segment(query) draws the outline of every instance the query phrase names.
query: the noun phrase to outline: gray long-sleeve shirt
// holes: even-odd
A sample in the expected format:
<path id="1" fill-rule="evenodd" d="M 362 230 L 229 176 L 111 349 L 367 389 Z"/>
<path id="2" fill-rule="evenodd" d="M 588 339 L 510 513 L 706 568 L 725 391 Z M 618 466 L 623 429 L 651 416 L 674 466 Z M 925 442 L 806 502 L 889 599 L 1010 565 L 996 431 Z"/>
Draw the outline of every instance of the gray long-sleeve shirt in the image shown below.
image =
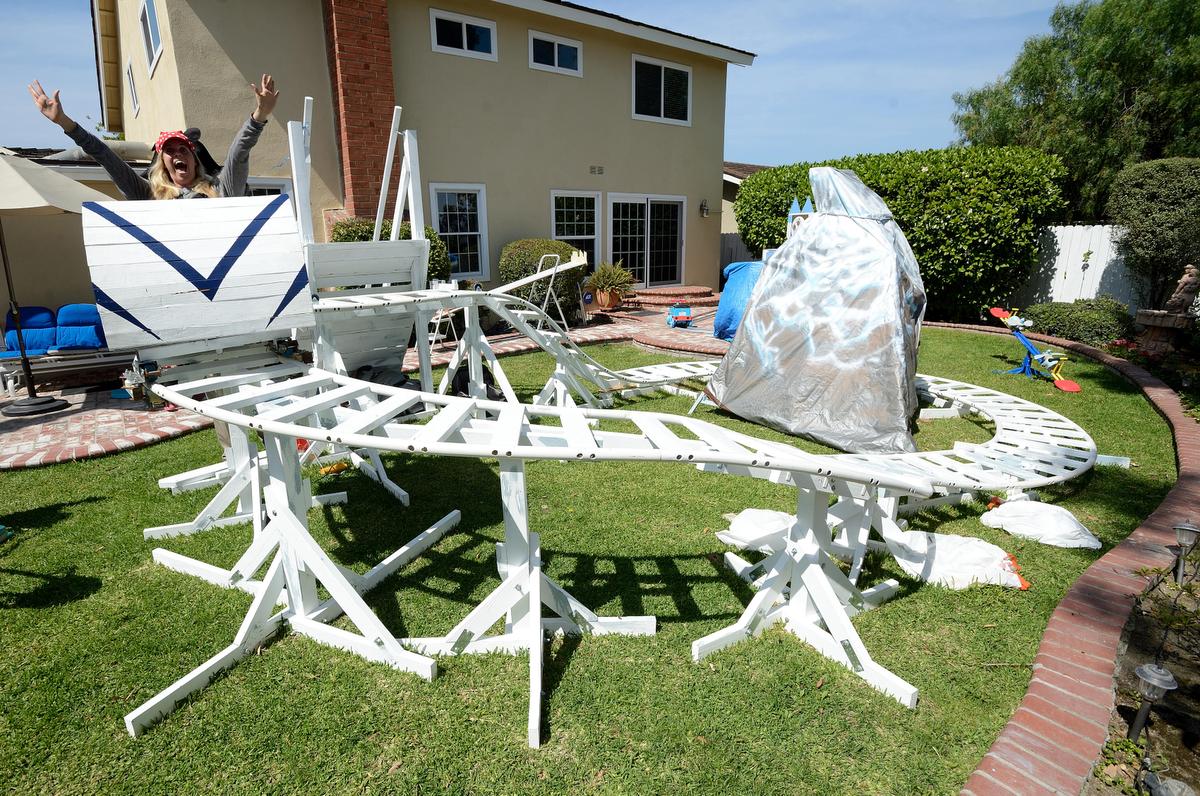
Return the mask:
<path id="1" fill-rule="evenodd" d="M 67 135 L 100 165 L 105 169 L 123 195 L 129 200 L 145 200 L 153 198 L 148 181 L 142 177 L 104 143 L 81 126 L 77 124 Z M 257 122 L 251 115 L 235 136 L 216 183 L 218 197 L 235 197 L 244 195 L 248 176 L 250 152 L 266 124 Z M 179 198 L 196 198 L 204 195 L 184 188 Z"/>

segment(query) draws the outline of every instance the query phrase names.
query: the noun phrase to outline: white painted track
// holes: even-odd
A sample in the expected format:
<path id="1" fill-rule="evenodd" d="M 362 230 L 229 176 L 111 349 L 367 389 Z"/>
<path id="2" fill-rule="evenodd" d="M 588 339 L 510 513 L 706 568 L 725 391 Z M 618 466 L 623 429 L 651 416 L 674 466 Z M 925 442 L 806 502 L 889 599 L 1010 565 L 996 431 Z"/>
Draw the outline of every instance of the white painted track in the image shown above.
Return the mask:
<path id="1" fill-rule="evenodd" d="M 995 435 L 987 443 L 977 444 L 958 442 L 951 450 L 902 454 L 848 454 L 846 458 L 864 464 L 881 465 L 900 473 L 927 478 L 937 487 L 949 492 L 1034 489 L 1065 481 L 1083 474 L 1095 464 L 1097 453 L 1095 442 L 1085 430 L 1065 416 L 1032 402 L 994 390 L 948 379 L 917 374 L 917 388 L 922 397 L 958 407 L 991 420 L 995 425 Z"/>

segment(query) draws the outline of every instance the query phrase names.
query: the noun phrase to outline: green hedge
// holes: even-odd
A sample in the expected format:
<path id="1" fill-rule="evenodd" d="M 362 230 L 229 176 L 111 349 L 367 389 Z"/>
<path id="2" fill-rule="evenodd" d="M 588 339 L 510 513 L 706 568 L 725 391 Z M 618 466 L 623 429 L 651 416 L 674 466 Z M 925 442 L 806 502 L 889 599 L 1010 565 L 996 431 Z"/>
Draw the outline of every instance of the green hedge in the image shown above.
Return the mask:
<path id="1" fill-rule="evenodd" d="M 447 247 L 433 227 L 425 226 L 426 237 L 430 243 L 430 254 L 427 279 L 431 281 L 435 279 L 446 280 L 450 279 L 451 267 Z M 355 242 L 372 240 L 374 231 L 374 220 L 365 218 L 352 218 L 334 223 L 330 238 L 331 242 Z M 398 238 L 403 239 L 411 239 L 411 225 L 406 221 L 401 224 Z M 391 220 L 385 219 L 382 225 L 381 239 L 389 239 L 391 231 Z"/>
<path id="2" fill-rule="evenodd" d="M 1127 268 L 1144 280 L 1142 297 L 1148 307 L 1158 308 L 1168 299 L 1187 264 L 1200 265 L 1200 158 L 1172 158 L 1133 164 L 1118 173 L 1111 188 L 1107 211 L 1114 221 L 1126 230 L 1118 242 Z"/>
<path id="3" fill-rule="evenodd" d="M 565 264 L 576 250 L 564 241 L 532 238 L 513 241 L 504 246 L 499 259 L 499 280 L 502 285 L 535 273 L 541 256 L 548 254 L 557 254 Z M 569 322 L 574 323 L 579 319 L 578 287 L 587 277 L 587 268 L 581 267 L 556 275 L 554 283 L 555 292 Z M 540 306 L 544 297 L 544 281 L 536 283 L 516 292 L 520 297 Z"/>
<path id="4" fill-rule="evenodd" d="M 1115 340 L 1133 337 L 1133 321 L 1128 312 L 1126 305 L 1109 296 L 1100 296 L 1092 299 L 1080 299 L 1070 303 L 1054 302 L 1033 305 L 1018 312 L 1020 316 L 1033 322 L 1032 331 L 1069 339 L 1098 347 L 1102 347 Z"/>
<path id="5" fill-rule="evenodd" d="M 808 169 L 816 165 L 851 169 L 887 203 L 917 256 L 929 303 L 927 314 L 931 319 L 976 320 L 983 308 L 1003 304 L 1024 283 L 1037 261 L 1039 223 L 1063 206 L 1060 184 L 1066 172 L 1059 158 L 1032 149 L 1016 147 L 992 148 L 963 147 L 940 150 L 912 151 L 850 157 L 816 163 L 803 163 L 762 170 L 743 180 L 734 209 L 741 237 L 751 249 L 775 248 L 784 241 L 787 213 L 793 199 L 809 196 Z"/>

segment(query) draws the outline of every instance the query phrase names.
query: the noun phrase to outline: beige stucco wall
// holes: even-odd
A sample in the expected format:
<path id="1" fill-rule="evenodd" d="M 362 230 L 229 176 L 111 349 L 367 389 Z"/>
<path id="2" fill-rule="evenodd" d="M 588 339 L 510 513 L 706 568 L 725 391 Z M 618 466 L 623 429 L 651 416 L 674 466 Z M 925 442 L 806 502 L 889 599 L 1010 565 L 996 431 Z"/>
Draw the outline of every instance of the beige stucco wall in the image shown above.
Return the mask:
<path id="1" fill-rule="evenodd" d="M 209 0 L 158 0 L 168 7 L 173 40 L 181 45 L 173 49 L 178 66 L 186 126 L 200 127 L 206 144 L 216 159 L 223 162 L 230 140 L 256 106 L 250 83 L 259 83 L 263 73 L 273 74 L 280 96 L 277 106 L 252 155 L 250 172 L 253 176 L 290 178 L 286 123 L 302 118 L 304 96 L 314 97 L 312 148 L 312 194 L 314 229 L 319 239 L 323 234 L 322 210 L 341 207 L 341 178 L 335 142 L 331 89 L 320 0 L 255 0 L 251 2 L 213 2 Z"/>
<path id="2" fill-rule="evenodd" d="M 505 243 L 518 238 L 550 236 L 550 191 L 554 189 L 685 196 L 684 283 L 717 286 L 721 219 L 715 211 L 705 220 L 698 211 L 702 198 L 716 211 L 721 196 L 726 66 L 724 62 L 481 0 L 438 2 L 439 9 L 485 18 L 497 22 L 497 62 L 431 52 L 429 4 L 392 0 L 390 17 L 397 102 L 404 107 L 404 124 L 418 132 L 427 207 L 429 182 L 486 184 L 491 275 L 496 278 L 498 254 Z M 686 127 L 632 119 L 632 55 L 636 53 L 692 67 L 692 126 Z M 528 67 L 528 29 L 582 41 L 583 78 L 532 70 Z M 602 198 L 604 224 L 609 222 L 607 195 Z M 601 242 L 601 258 L 608 259 L 607 234 Z M 592 165 L 604 166 L 604 175 L 589 174 Z"/>
<path id="3" fill-rule="evenodd" d="M 67 303 L 89 303 L 94 301 L 84 255 L 81 218 L 77 213 L 51 216 L 10 217 L 3 220 L 3 232 L 17 298 L 22 306 L 40 305 L 55 308 Z M 114 185 L 110 182 L 84 181 L 85 185 L 119 199 Z M 0 303 L 7 309 L 9 295 L 6 286 L 0 278 Z"/>
<path id="4" fill-rule="evenodd" d="M 721 233 L 738 233 L 736 218 L 734 212 L 734 203 L 738 194 L 738 185 L 727 181 L 723 182 L 723 195 L 722 199 L 720 220 L 721 226 Z"/>
<path id="5" fill-rule="evenodd" d="M 139 19 L 141 0 L 117 0 L 116 9 L 118 23 L 119 61 L 122 77 L 122 113 L 126 140 L 153 143 L 162 130 L 183 128 L 184 111 L 180 95 L 179 73 L 174 59 L 175 49 L 165 0 L 154 0 L 162 44 L 162 52 L 150 74 Z M 124 76 L 126 64 L 132 62 L 134 82 L 139 101 L 139 111 L 135 114 Z"/>
<path id="6" fill-rule="evenodd" d="M 322 210 L 341 207 L 341 174 L 336 151 L 331 89 L 320 0 L 255 0 L 251 2 L 213 2 L 209 0 L 158 0 L 168 11 L 174 60 L 178 64 L 179 86 L 186 127 L 200 127 L 203 139 L 215 158 L 222 163 L 233 136 L 256 106 L 250 83 L 259 83 L 263 72 L 273 74 L 281 97 L 251 156 L 250 175 L 291 178 L 286 122 L 302 118 L 304 96 L 314 96 L 312 151 L 312 201 L 314 209 L 314 230 L 319 238 L 323 235 Z"/>
<path id="7" fill-rule="evenodd" d="M 258 83 L 264 71 L 272 74 L 281 93 L 275 112 L 251 155 L 250 174 L 256 177 L 291 178 L 290 164 L 287 158 L 286 121 L 301 119 L 304 96 L 314 96 L 312 193 L 314 228 L 319 238 L 323 235 L 322 210 L 341 206 L 341 177 L 335 144 L 331 95 L 320 0 L 257 0 L 237 3 L 206 0 L 155 0 L 163 52 L 149 76 L 139 19 L 141 0 L 117 0 L 121 69 L 131 59 L 141 110 L 135 115 L 126 84 L 122 83 L 122 106 L 126 139 L 152 143 L 162 130 L 197 127 L 213 157 L 222 163 L 233 136 L 256 106 L 250 83 Z"/>

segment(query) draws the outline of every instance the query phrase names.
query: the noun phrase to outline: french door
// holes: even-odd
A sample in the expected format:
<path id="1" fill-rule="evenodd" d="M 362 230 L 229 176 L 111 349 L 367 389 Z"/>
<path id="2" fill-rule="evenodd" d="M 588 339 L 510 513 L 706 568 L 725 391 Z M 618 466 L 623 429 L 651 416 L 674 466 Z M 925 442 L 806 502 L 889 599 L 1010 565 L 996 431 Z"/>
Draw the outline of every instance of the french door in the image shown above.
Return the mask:
<path id="1" fill-rule="evenodd" d="M 620 261 L 633 275 L 636 285 L 646 287 L 680 283 L 682 274 L 685 200 L 681 197 L 660 197 L 644 195 L 609 194 L 610 227 L 609 246 L 610 258 L 613 263 Z"/>

